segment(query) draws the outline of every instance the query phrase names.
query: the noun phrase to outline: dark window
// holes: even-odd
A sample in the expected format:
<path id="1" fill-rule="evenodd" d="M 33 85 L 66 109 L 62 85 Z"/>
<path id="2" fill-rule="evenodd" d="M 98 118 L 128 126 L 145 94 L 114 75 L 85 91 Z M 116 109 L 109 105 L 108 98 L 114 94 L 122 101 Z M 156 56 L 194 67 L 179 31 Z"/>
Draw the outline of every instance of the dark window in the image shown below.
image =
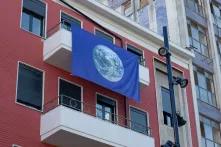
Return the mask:
<path id="1" fill-rule="evenodd" d="M 147 118 L 147 114 L 144 112 L 135 108 L 131 107 L 130 107 L 131 123 L 131 129 L 138 132 L 145 134 L 148 134 L 148 127 Z"/>
<path id="2" fill-rule="evenodd" d="M 71 17 L 62 12 L 61 15 L 61 27 L 69 31 L 71 30 L 71 24 L 73 23 L 78 26 L 81 27 L 81 21 L 78 20 L 73 18 L 74 17 Z"/>
<path id="3" fill-rule="evenodd" d="M 43 3 L 38 0 L 23 0 L 22 20 L 22 28 L 35 34 L 40 36 L 44 36 L 44 31 L 45 13 L 46 7 L 44 3 Z"/>
<path id="4" fill-rule="evenodd" d="M 115 101 L 108 98 L 104 96 L 98 94 L 97 97 L 96 111 L 96 115 L 97 117 L 102 119 L 105 120 L 109 121 L 114 123 L 116 120 L 116 103 Z"/>
<path id="5" fill-rule="evenodd" d="M 43 74 L 42 72 L 38 70 L 28 66 L 21 63 L 19 65 L 18 79 L 17 92 L 17 102 L 33 107 L 39 110 L 43 109 L 42 108 L 42 101 L 43 83 Z"/>
<path id="6" fill-rule="evenodd" d="M 127 45 L 127 51 L 128 51 L 138 56 L 139 58 L 139 64 L 143 65 L 144 66 L 145 65 L 145 61 L 143 56 L 143 52 L 135 47 L 130 45 Z"/>
<path id="7" fill-rule="evenodd" d="M 97 29 L 95 31 L 95 35 L 105 39 L 106 40 L 112 42 L 110 43 L 114 43 L 114 38 L 106 33 L 104 33 L 104 32 Z"/>
<path id="8" fill-rule="evenodd" d="M 161 88 L 162 98 L 163 110 L 164 124 L 170 126 L 172 126 L 172 112 L 171 105 L 170 96 L 169 89 L 162 87 Z"/>
<path id="9" fill-rule="evenodd" d="M 68 107 L 72 108 L 76 110 L 81 111 L 81 87 L 75 85 L 66 81 L 60 79 L 59 91 L 60 99 L 60 104 L 61 104 Z"/>

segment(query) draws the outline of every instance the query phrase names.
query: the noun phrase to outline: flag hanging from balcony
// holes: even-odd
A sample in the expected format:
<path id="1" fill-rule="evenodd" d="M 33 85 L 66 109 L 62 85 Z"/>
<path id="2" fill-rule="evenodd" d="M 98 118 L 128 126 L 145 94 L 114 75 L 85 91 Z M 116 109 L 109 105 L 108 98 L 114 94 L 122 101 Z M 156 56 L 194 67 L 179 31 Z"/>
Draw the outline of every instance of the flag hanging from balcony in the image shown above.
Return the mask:
<path id="1" fill-rule="evenodd" d="M 139 69 L 138 56 L 135 55 L 127 51 L 122 48 L 120 48 L 113 44 L 109 41 L 95 35 L 91 33 L 85 31 L 72 23 L 72 74 L 95 83 L 106 88 L 121 94 L 129 98 L 131 98 L 139 102 L 140 98 L 139 79 Z"/>

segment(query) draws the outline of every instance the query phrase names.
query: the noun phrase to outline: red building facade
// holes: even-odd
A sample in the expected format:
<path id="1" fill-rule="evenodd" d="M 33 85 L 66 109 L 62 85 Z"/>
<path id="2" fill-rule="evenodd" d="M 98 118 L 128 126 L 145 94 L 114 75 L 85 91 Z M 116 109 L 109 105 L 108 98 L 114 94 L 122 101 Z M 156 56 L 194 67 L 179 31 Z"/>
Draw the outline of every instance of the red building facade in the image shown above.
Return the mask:
<path id="1" fill-rule="evenodd" d="M 144 47 L 109 29 L 107 33 L 111 34 L 115 39 L 115 44 L 124 48 L 129 44 L 141 49 L 144 53 L 146 67 L 149 69 L 149 86 L 141 86 L 141 99 L 140 103 L 134 101 L 112 91 L 80 78 L 73 76 L 68 72 L 45 62 L 43 55 L 44 42 L 48 38 L 41 37 L 23 29 L 21 25 L 22 21 L 22 11 L 23 9 L 22 0 L 15 1 L 11 0 L 8 0 L 1 3 L 0 8 L 2 21 L 0 31 L 1 37 L 0 46 L 1 50 L 0 59 L 1 59 L 0 66 L 0 82 L 1 80 L 0 89 L 0 112 L 1 116 L 0 123 L 0 147 L 7 147 L 16 144 L 25 147 L 48 147 L 53 146 L 47 142 L 41 141 L 40 128 L 41 130 L 41 117 L 44 112 L 44 106 L 55 99 L 58 102 L 59 88 L 59 78 L 76 84 L 82 86 L 82 93 L 83 101 L 89 105 L 96 106 L 97 101 L 96 96 L 97 93 L 111 98 L 115 100 L 117 104 L 116 111 L 119 116 L 123 116 L 126 118 L 130 118 L 129 107 L 134 107 L 148 113 L 148 125 L 151 129 L 151 136 L 154 140 L 155 146 L 160 147 L 160 134 L 157 104 L 155 67 L 153 62 L 158 61 L 163 62 L 165 61 L 155 53 Z M 20 63 L 36 68 L 43 72 L 43 107 L 42 111 L 37 110 L 24 104 L 17 102 L 17 89 L 19 66 Z M 45 23 L 46 33 L 62 21 L 60 19 L 61 11 L 81 21 L 82 23 L 82 28 L 90 32 L 94 32 L 94 28 L 97 28 L 106 32 L 106 31 L 97 24 L 86 17 L 78 13 L 62 3 L 49 0 L 45 0 L 46 8 Z M 196 125 L 194 113 L 194 107 L 192 95 L 191 85 L 189 84 L 186 89 L 188 105 L 189 116 L 192 140 L 192 146 L 197 147 L 198 145 L 196 130 Z M 175 69 L 181 71 L 185 78 L 190 79 L 189 70 L 175 63 L 173 65 Z M 94 116 L 96 113 L 96 107 L 94 110 L 89 110 Z"/>

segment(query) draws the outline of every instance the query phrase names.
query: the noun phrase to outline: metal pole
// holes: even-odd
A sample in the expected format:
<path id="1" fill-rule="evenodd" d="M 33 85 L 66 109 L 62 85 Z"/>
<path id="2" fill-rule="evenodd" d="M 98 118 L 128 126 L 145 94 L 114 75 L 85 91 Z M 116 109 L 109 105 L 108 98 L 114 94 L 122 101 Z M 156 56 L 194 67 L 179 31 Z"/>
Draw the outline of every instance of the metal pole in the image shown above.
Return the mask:
<path id="1" fill-rule="evenodd" d="M 169 53 L 166 56 L 167 69 L 168 75 L 169 88 L 170 94 L 171 105 L 172 113 L 172 123 L 174 131 L 175 143 L 176 147 L 180 147 L 179 138 L 178 123 L 176 113 L 176 107 L 175 100 L 173 79 L 172 69 L 171 60 L 170 58 L 171 54 Z M 164 47 L 169 51 L 169 44 L 167 28 L 166 26 L 163 27 L 164 43 Z"/>

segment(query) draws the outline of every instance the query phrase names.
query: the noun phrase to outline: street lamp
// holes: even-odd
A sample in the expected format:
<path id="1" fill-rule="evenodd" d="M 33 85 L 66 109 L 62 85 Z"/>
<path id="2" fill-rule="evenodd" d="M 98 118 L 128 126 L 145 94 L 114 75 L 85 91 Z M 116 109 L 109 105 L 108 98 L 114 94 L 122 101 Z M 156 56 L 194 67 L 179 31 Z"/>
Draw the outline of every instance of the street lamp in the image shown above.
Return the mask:
<path id="1" fill-rule="evenodd" d="M 186 79 L 184 79 L 180 77 L 174 77 L 173 79 L 173 83 L 174 85 L 178 85 L 179 84 L 181 88 L 185 88 L 188 84 L 188 80 Z"/>
<path id="2" fill-rule="evenodd" d="M 174 133 L 175 141 L 175 143 L 170 142 L 172 141 L 167 141 L 167 143 L 162 147 L 180 147 L 179 138 L 179 134 L 178 127 L 183 125 L 187 122 L 180 116 L 177 116 L 176 109 L 175 99 L 174 90 L 174 85 L 178 85 L 179 84 L 181 88 L 185 88 L 187 85 L 189 80 L 178 77 L 173 78 L 171 61 L 170 56 L 171 58 L 171 54 L 169 50 L 169 44 L 167 28 L 166 26 L 163 27 L 164 43 L 164 47 L 159 48 L 158 53 L 161 57 L 162 56 L 166 58 L 167 71 L 168 75 L 169 88 L 171 105 L 172 113 L 172 121 Z"/>

